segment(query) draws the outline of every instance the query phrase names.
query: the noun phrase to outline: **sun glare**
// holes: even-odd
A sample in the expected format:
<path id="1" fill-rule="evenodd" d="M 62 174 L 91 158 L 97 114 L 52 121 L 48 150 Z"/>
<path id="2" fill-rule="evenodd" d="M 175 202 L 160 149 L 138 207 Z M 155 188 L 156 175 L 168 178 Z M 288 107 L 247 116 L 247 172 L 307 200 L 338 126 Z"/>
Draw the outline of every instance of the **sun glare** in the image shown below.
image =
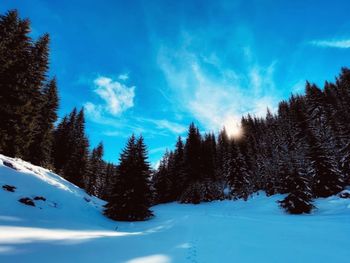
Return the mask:
<path id="1" fill-rule="evenodd" d="M 232 138 L 239 138 L 242 134 L 242 129 L 239 121 L 233 117 L 229 117 L 225 122 L 224 125 L 227 135 Z"/>

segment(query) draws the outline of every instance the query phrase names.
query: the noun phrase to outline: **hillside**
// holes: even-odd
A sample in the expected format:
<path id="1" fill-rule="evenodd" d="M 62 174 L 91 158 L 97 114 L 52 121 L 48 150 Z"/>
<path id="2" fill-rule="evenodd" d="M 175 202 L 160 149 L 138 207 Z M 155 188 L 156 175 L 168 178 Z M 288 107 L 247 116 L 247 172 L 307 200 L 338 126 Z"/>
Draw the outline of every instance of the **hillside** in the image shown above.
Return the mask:
<path id="1" fill-rule="evenodd" d="M 130 263 L 147 262 L 157 263 L 178 262 L 332 262 L 347 262 L 350 258 L 349 244 L 350 232 L 350 200 L 336 196 L 315 200 L 318 209 L 309 215 L 294 216 L 285 214 L 275 202 L 284 198 L 280 195 L 267 197 L 261 192 L 255 195 L 247 201 L 218 201 L 196 205 L 186 205 L 174 203 L 159 205 L 152 208 L 157 217 L 145 222 L 132 223 L 111 221 L 103 216 L 101 212 L 104 201 L 88 195 L 82 190 L 52 172 L 20 160 L 10 158 L 0 155 L 0 262 L 126 262 Z M 28 205 L 18 202 L 22 198 L 30 198 L 35 206 Z"/>

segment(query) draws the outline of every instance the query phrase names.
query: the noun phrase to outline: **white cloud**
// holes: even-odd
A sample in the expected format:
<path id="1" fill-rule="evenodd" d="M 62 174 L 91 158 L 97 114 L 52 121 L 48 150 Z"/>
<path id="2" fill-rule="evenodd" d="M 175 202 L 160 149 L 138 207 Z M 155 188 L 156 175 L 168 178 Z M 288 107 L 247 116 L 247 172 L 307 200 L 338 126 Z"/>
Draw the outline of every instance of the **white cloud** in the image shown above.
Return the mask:
<path id="1" fill-rule="evenodd" d="M 135 88 L 134 86 L 129 87 L 124 84 L 117 81 L 113 81 L 112 79 L 107 77 L 102 76 L 95 79 L 94 84 L 96 85 L 96 89 L 94 91 L 104 102 L 104 104 L 95 107 L 101 108 L 109 113 L 114 116 L 117 116 L 128 109 L 134 106 Z"/>
<path id="2" fill-rule="evenodd" d="M 124 137 L 131 132 L 140 133 L 144 130 L 136 124 L 128 122 L 126 119 L 121 117 L 122 113 L 126 111 L 134 106 L 135 88 L 134 86 L 128 86 L 124 84 L 107 77 L 102 76 L 97 78 L 93 81 L 94 85 L 93 92 L 98 95 L 100 100 L 97 102 L 93 102 L 89 101 L 84 104 L 84 108 L 88 118 L 95 123 L 108 127 L 109 131 L 104 131 L 103 134 L 107 136 L 120 136 Z M 118 121 L 114 118 L 118 116 Z M 118 132 L 115 131 L 116 128 Z"/>
<path id="3" fill-rule="evenodd" d="M 118 76 L 118 80 L 119 79 L 123 81 L 125 81 L 129 79 L 129 75 L 126 73 L 125 74 L 121 74 Z"/>
<path id="4" fill-rule="evenodd" d="M 350 39 L 344 39 L 340 40 L 333 39 L 329 40 L 318 40 L 310 41 L 309 43 L 312 45 L 320 47 L 338 48 L 345 49 L 350 48 Z"/>

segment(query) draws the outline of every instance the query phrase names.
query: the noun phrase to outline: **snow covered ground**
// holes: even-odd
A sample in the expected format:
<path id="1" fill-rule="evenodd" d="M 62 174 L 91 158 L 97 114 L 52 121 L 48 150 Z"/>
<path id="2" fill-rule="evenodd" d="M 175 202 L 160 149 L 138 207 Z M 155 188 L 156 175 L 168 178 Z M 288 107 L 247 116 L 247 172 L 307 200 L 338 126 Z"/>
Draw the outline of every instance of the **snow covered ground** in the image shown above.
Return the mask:
<path id="1" fill-rule="evenodd" d="M 61 262 L 108 262 L 143 263 L 196 262 L 202 263 L 210 262 L 350 262 L 350 200 L 337 197 L 316 200 L 315 204 L 318 208 L 313 214 L 297 216 L 287 215 L 275 204 L 282 196 L 266 197 L 262 192 L 247 201 L 219 201 L 197 205 L 188 205 L 172 203 L 153 207 L 156 217 L 150 221 L 133 223 L 111 221 L 101 214 L 102 206 L 104 202 L 96 198 L 88 196 L 85 192 L 53 173 L 20 160 L 16 160 L 0 155 L 0 262 Z M 17 201 L 24 197 L 43 197 L 47 200 L 34 200 L 35 206 L 27 206 Z M 3 185 L 16 186 L 14 193 L 1 188 Z M 5 166 L 4 163 L 13 165 L 15 169 Z"/>

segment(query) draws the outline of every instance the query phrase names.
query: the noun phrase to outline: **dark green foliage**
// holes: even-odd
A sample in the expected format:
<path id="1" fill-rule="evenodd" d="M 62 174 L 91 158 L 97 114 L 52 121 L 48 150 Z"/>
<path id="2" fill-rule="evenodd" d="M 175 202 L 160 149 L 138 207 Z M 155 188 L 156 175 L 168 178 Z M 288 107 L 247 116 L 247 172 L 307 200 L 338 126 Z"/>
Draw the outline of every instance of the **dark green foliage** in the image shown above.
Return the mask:
<path id="1" fill-rule="evenodd" d="M 182 194 L 178 200 L 182 203 L 187 203 L 198 204 L 201 202 L 207 202 L 215 200 L 219 200 L 223 198 L 222 190 L 222 186 L 219 183 L 211 181 L 204 180 L 202 181 L 195 181 L 190 183 L 187 188 L 185 188 Z"/>
<path id="2" fill-rule="evenodd" d="M 63 167 L 62 174 L 65 178 L 79 187 L 83 188 L 83 179 L 85 175 L 87 170 L 88 160 L 88 149 L 89 145 L 88 140 L 85 134 L 85 123 L 84 112 L 82 108 L 74 120 L 72 124 L 72 129 L 69 135 L 68 141 L 69 145 L 67 148 L 70 150 L 68 156 L 67 160 Z"/>
<path id="3" fill-rule="evenodd" d="M 250 175 L 247 169 L 245 161 L 239 150 L 236 145 L 235 141 L 233 139 L 228 150 L 227 167 L 227 181 L 231 191 L 230 195 L 234 198 L 242 198 L 246 200 L 251 192 L 249 188 L 250 186 Z"/>
<path id="4" fill-rule="evenodd" d="M 215 135 L 213 134 L 205 134 L 201 145 L 201 162 L 202 166 L 201 171 L 203 178 L 208 181 L 209 180 L 214 182 L 220 180 L 217 180 L 216 175 L 216 144 Z"/>
<path id="5" fill-rule="evenodd" d="M 225 130 L 224 128 L 219 134 L 218 137 L 218 141 L 216 147 L 215 162 L 215 177 L 219 180 L 224 181 L 227 176 L 228 171 L 227 168 L 228 155 L 229 147 L 229 139 Z"/>
<path id="6" fill-rule="evenodd" d="M 52 151 L 54 140 L 53 134 L 54 132 L 54 124 L 57 119 L 58 99 L 57 88 L 55 79 L 53 79 L 45 86 L 42 92 L 43 94 L 42 100 L 40 103 L 40 114 L 37 120 L 37 127 L 33 142 L 30 148 L 30 154 L 28 158 L 32 163 L 44 167 L 53 168 Z"/>
<path id="7" fill-rule="evenodd" d="M 327 197 L 336 194 L 342 190 L 344 186 L 344 180 L 343 175 L 338 168 L 337 164 L 333 157 L 327 153 L 327 151 L 322 145 L 316 138 L 311 138 L 312 140 L 310 144 L 310 147 L 308 156 L 310 160 L 310 165 L 308 171 L 309 175 L 313 180 L 313 192 L 316 197 Z"/>
<path id="8" fill-rule="evenodd" d="M 30 24 L 29 20 L 19 18 L 17 11 L 13 10 L 0 17 L 0 113 L 1 117 L 0 132 L 0 148 L 1 152 L 9 156 L 21 157 L 29 161 L 31 154 L 30 149 L 32 145 L 36 143 L 35 139 L 40 130 L 40 120 L 43 116 L 41 111 L 42 103 L 45 99 L 45 93 L 42 91 L 46 85 L 47 77 L 49 49 L 49 38 L 47 34 L 34 41 L 29 37 L 30 28 Z"/>
<path id="9" fill-rule="evenodd" d="M 77 111 L 75 107 L 68 116 L 65 116 L 62 120 L 57 126 L 54 132 L 54 145 L 53 149 L 54 165 L 56 172 L 63 173 L 64 166 L 69 161 L 70 155 L 73 151 L 73 147 L 74 133 L 77 117 Z"/>
<path id="10" fill-rule="evenodd" d="M 171 178 L 173 178 L 173 190 L 172 188 L 173 196 L 172 200 L 178 200 L 182 192 L 187 181 L 186 176 L 185 160 L 184 153 L 184 145 L 181 137 L 178 137 L 178 138 L 173 156 L 173 160 L 169 160 L 169 170 L 171 174 Z"/>
<path id="11" fill-rule="evenodd" d="M 86 175 L 88 163 L 88 149 L 89 145 L 88 140 L 85 134 L 85 123 L 84 112 L 82 108 L 78 114 L 75 108 L 69 116 L 64 117 L 61 123 L 59 123 L 55 132 L 54 149 L 54 163 L 56 171 L 69 181 L 80 187 L 84 187 L 84 179 Z"/>
<path id="12" fill-rule="evenodd" d="M 103 187 L 102 193 L 100 194 L 100 198 L 104 200 L 109 201 L 111 198 L 116 185 L 118 182 L 119 175 L 119 171 L 118 166 L 115 165 L 111 163 L 107 163 L 106 165 L 105 172 L 105 184 Z"/>
<path id="13" fill-rule="evenodd" d="M 159 166 L 152 179 L 153 183 L 153 186 L 155 190 L 156 194 L 154 202 L 158 204 L 159 203 L 165 203 L 170 202 L 176 200 L 175 198 L 174 200 L 173 190 L 175 187 L 173 179 L 172 172 L 170 171 L 171 167 L 170 168 L 172 160 L 173 162 L 174 156 L 173 158 L 173 153 L 166 152 L 166 153 L 160 162 Z"/>
<path id="14" fill-rule="evenodd" d="M 311 189 L 309 186 L 309 181 L 306 176 L 301 173 L 299 173 L 295 170 L 287 176 L 285 180 L 288 180 L 291 189 L 289 195 L 283 200 L 279 202 L 281 207 L 285 209 L 289 213 L 293 214 L 297 214 L 310 213 L 314 207 L 312 203 L 312 194 Z"/>
<path id="15" fill-rule="evenodd" d="M 196 204 L 202 201 L 210 201 L 222 198 L 223 194 L 223 184 L 221 180 L 216 177 L 217 173 L 215 172 L 216 158 L 216 144 L 215 137 L 210 134 L 205 136 L 204 141 L 198 129 L 193 123 L 189 127 L 188 135 L 184 149 L 185 178 L 182 193 L 179 195 L 178 200 L 183 203 L 192 203 Z"/>
<path id="16" fill-rule="evenodd" d="M 344 178 L 344 184 L 346 185 L 350 185 L 350 143 L 347 143 L 345 147 L 343 147 L 340 151 L 342 157 L 340 161 L 340 166 L 342 174 L 343 172 Z"/>
<path id="17" fill-rule="evenodd" d="M 194 124 L 195 123 L 191 123 L 189 127 L 187 140 L 184 149 L 184 157 L 187 181 L 189 182 L 184 183 L 188 185 L 188 184 L 196 181 L 201 179 L 202 178 L 201 169 L 202 165 L 201 160 L 201 136 L 198 129 Z"/>
<path id="18" fill-rule="evenodd" d="M 115 186 L 114 192 L 108 203 L 104 212 L 107 216 L 114 220 L 131 221 L 138 221 L 147 219 L 151 217 L 152 213 L 149 209 L 151 202 L 150 177 L 150 173 L 151 173 L 149 165 L 147 161 L 147 153 L 142 137 L 136 140 L 135 136 L 133 134 L 128 141 L 127 144 L 120 157 L 119 174 L 118 182 Z"/>
<path id="19" fill-rule="evenodd" d="M 93 149 L 89 158 L 88 165 L 85 175 L 84 184 L 85 190 L 90 194 L 94 195 L 98 197 L 102 197 L 104 191 L 106 186 L 107 181 L 107 177 L 106 164 L 102 159 L 104 150 L 103 149 L 103 145 L 101 141 L 97 147 Z"/>

